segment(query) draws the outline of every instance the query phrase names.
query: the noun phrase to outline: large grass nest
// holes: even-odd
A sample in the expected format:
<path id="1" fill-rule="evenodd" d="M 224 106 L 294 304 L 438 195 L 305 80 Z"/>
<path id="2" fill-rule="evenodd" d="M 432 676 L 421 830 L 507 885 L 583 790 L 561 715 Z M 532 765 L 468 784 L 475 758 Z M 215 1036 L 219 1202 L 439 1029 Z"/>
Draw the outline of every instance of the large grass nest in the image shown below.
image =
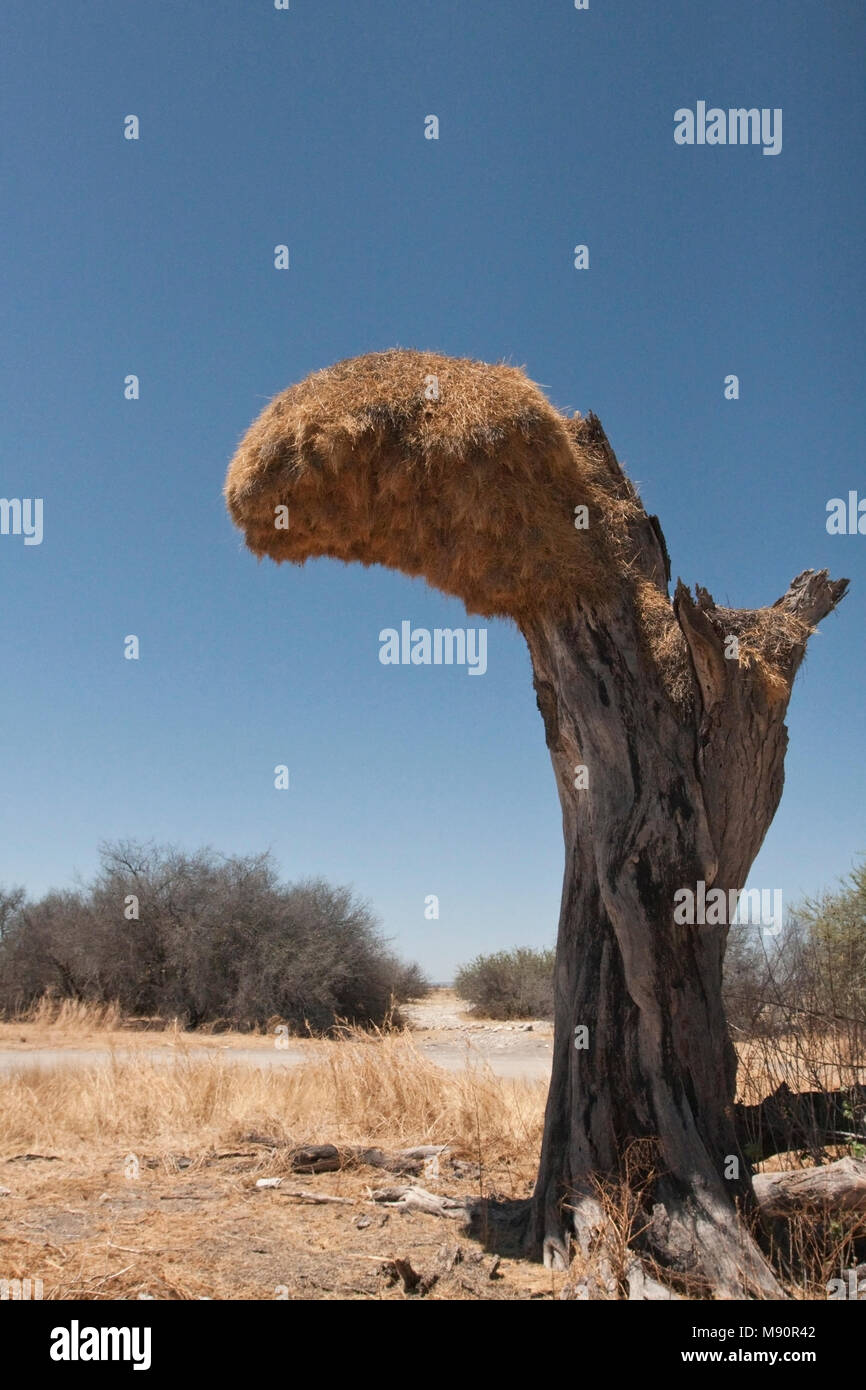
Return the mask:
<path id="1" fill-rule="evenodd" d="M 632 591 L 641 639 L 675 705 L 686 708 L 694 702 L 695 684 L 688 648 L 665 588 L 634 571 L 635 535 L 646 516 L 635 489 L 615 461 L 597 419 L 562 416 L 521 369 L 413 350 L 394 349 L 345 360 L 311 375 L 274 397 L 243 437 L 228 470 L 224 491 L 229 511 L 255 555 L 297 563 L 323 556 L 399 569 L 461 599 L 470 613 L 511 618 L 525 630 L 535 617 L 569 618 L 578 599 L 602 606 L 628 586 Z M 740 613 L 724 609 L 723 630 L 741 635 L 744 658 L 769 690 L 782 696 L 788 687 L 785 666 L 793 643 L 802 635 L 774 609 Z"/>
<path id="2" fill-rule="evenodd" d="M 462 599 L 468 610 L 489 617 L 568 612 L 576 594 L 599 597 L 619 578 L 613 533 L 621 523 L 611 479 L 597 451 L 581 445 L 579 423 L 562 416 L 520 369 L 397 348 L 348 360 L 313 374 L 274 398 L 243 438 L 229 469 L 225 490 L 229 511 L 255 554 L 298 563 L 325 555 L 400 569 Z M 577 507 L 587 507 L 588 527 L 576 529 Z"/>

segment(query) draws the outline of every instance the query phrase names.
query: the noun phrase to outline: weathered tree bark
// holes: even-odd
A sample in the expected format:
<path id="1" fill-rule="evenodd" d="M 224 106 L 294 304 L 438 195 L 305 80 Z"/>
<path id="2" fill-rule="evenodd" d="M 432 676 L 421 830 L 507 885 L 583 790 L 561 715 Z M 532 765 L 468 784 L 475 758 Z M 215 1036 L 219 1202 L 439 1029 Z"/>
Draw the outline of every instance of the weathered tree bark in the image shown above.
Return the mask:
<path id="1" fill-rule="evenodd" d="M 294 1148 L 289 1155 L 291 1169 L 296 1172 L 311 1173 L 335 1172 L 358 1165 L 382 1168 L 394 1173 L 416 1175 L 423 1173 L 431 1160 L 437 1161 L 450 1153 L 448 1145 L 418 1146 L 389 1154 L 377 1148 L 321 1144 Z M 266 1136 L 252 1135 L 247 1137 L 276 1149 L 280 1147 L 279 1141 Z"/>
<path id="2" fill-rule="evenodd" d="M 686 703 L 673 697 L 663 667 L 648 649 L 633 590 L 611 595 L 603 610 L 576 597 L 574 615 L 566 624 L 540 618 L 524 629 L 562 807 L 565 848 L 565 871 L 556 960 L 554 1057 L 530 1242 L 555 1268 L 568 1265 L 571 1240 L 604 1266 L 612 1236 L 595 1184 L 623 1178 L 623 1156 L 637 1139 L 654 1155 L 647 1172 L 642 1247 L 704 1292 L 721 1297 L 781 1297 L 774 1275 L 735 1211 L 753 1204 L 750 1167 L 738 1141 L 732 1115 L 737 1061 L 724 1018 L 720 983 L 728 926 L 676 925 L 674 893 L 683 888 L 741 889 L 780 800 L 787 734 L 783 721 L 792 681 L 813 625 L 839 602 L 848 583 L 806 571 L 775 606 L 788 640 L 772 652 L 775 686 L 758 663 L 726 658 L 726 636 L 755 629 L 749 614 L 718 609 L 700 588 L 694 601 L 679 583 L 671 612 L 688 650 L 692 690 Z M 657 520 L 644 514 L 632 526 L 632 578 L 667 596 L 668 556 Z M 622 496 L 637 500 L 596 419 L 589 417 L 581 442 L 600 451 Z M 588 787 L 577 786 L 579 767 L 587 768 Z"/>
<path id="3" fill-rule="evenodd" d="M 644 1286 L 608 1212 L 604 1183 L 637 1184 L 641 1208 L 624 1243 L 643 1246 L 699 1291 L 722 1296 L 780 1296 L 776 1280 L 735 1209 L 754 1206 L 748 1163 L 738 1144 L 733 1112 L 736 1060 L 721 1006 L 721 980 L 728 924 L 686 926 L 675 919 L 676 894 L 699 886 L 737 896 L 775 812 L 782 789 L 786 706 L 810 631 L 840 601 L 847 584 L 807 570 L 770 610 L 718 608 L 704 589 L 668 596 L 669 560 L 658 520 L 647 516 L 596 420 L 566 420 L 519 371 L 439 355 L 396 350 L 337 364 L 274 398 L 242 440 L 226 476 L 226 502 L 255 554 L 299 562 L 324 554 L 399 568 L 463 599 L 471 611 L 514 618 L 526 636 L 563 810 L 566 862 L 557 960 L 554 1058 L 531 1240 L 550 1262 L 567 1262 L 572 1239 L 591 1256 L 603 1297 Z M 275 522 L 291 501 L 292 527 Z M 319 1155 L 314 1166 L 341 1161 Z"/>
<path id="4" fill-rule="evenodd" d="M 785 1216 L 810 1210 L 832 1212 L 845 1211 L 866 1213 L 866 1162 L 847 1157 L 834 1163 L 814 1168 L 756 1174 L 753 1180 L 755 1197 L 764 1215 Z"/>

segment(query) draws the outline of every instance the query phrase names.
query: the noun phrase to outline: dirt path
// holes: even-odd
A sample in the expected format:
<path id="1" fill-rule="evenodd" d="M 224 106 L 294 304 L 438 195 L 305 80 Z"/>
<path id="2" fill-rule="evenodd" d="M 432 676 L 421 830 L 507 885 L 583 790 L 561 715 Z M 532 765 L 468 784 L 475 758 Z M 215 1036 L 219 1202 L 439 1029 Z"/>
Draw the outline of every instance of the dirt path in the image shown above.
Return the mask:
<path id="1" fill-rule="evenodd" d="M 540 1043 L 524 1044 L 513 1049 L 479 1046 L 474 1043 L 429 1042 L 420 1042 L 420 1050 L 432 1061 L 448 1070 L 459 1071 L 467 1066 L 488 1064 L 496 1075 L 513 1079 L 547 1079 L 550 1071 L 550 1051 Z M 0 1072 L 9 1073 L 31 1068 L 107 1066 L 113 1061 L 144 1060 L 160 1064 L 169 1064 L 181 1054 L 167 1050 L 75 1048 L 0 1051 Z M 311 1059 L 307 1054 L 290 1050 L 269 1051 L 228 1047 L 220 1050 L 197 1049 L 191 1055 L 192 1060 L 219 1058 L 234 1064 L 263 1068 L 296 1067 Z"/>
<path id="2" fill-rule="evenodd" d="M 460 1070 L 469 1065 L 488 1064 L 496 1075 L 514 1079 L 547 1080 L 550 1073 L 552 1024 L 539 1020 L 524 1020 L 504 1023 L 474 1019 L 451 989 L 435 989 L 428 998 L 406 1006 L 403 1010 L 416 1034 L 419 1047 L 432 1061 L 449 1070 Z"/>
<path id="3" fill-rule="evenodd" d="M 290 1040 L 288 1048 L 276 1046 L 270 1038 L 230 1035 L 229 1040 L 204 1040 L 201 1035 L 180 1035 L 176 1042 L 170 1034 L 130 1034 L 101 1039 L 97 1033 L 79 1041 L 72 1037 L 52 1038 L 49 1031 L 37 1037 L 33 1029 L 25 1028 L 24 1037 L 0 1038 L 0 1073 L 32 1068 L 109 1066 L 113 1058 L 119 1061 L 139 1059 L 166 1064 L 180 1057 L 205 1060 L 211 1058 L 259 1068 L 296 1067 L 311 1059 L 304 1041 Z M 549 1078 L 552 1032 L 550 1024 L 536 1020 L 506 1023 L 473 1020 L 451 990 L 434 990 L 429 998 L 404 1007 L 420 1051 L 446 1070 L 459 1071 L 468 1066 L 488 1065 L 496 1075 L 512 1079 L 543 1080 Z"/>

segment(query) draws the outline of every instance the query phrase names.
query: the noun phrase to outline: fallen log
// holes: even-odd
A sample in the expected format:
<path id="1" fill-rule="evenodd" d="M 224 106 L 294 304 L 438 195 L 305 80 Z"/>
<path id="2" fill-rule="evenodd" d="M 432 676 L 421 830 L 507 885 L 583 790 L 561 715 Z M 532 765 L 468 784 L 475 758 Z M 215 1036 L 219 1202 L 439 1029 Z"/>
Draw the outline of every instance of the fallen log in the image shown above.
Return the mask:
<path id="1" fill-rule="evenodd" d="M 775 1154 L 796 1150 L 815 1152 L 830 1144 L 850 1141 L 852 1135 L 866 1142 L 866 1086 L 860 1085 L 833 1091 L 793 1092 L 784 1081 L 771 1095 L 755 1105 L 737 1104 L 734 1108 L 735 1130 L 742 1150 L 752 1162 L 759 1162 Z"/>
<path id="2" fill-rule="evenodd" d="M 805 1211 L 846 1211 L 866 1213 L 866 1162 L 847 1157 L 822 1167 L 757 1174 L 753 1177 L 753 1190 L 762 1214 L 768 1216 L 786 1216 Z"/>
<path id="3" fill-rule="evenodd" d="M 369 1166 L 381 1168 L 396 1174 L 415 1175 L 424 1172 L 428 1163 L 450 1152 L 447 1145 L 439 1146 L 420 1146 L 399 1151 L 391 1155 L 377 1149 L 354 1149 L 349 1151 L 353 1162 Z"/>
<path id="4" fill-rule="evenodd" d="M 356 1199 L 327 1194 L 320 1194 L 307 1190 L 288 1190 L 281 1192 L 282 1196 L 289 1197 L 310 1204 L 354 1204 Z"/>
<path id="5" fill-rule="evenodd" d="M 361 1165 L 383 1169 L 396 1174 L 415 1175 L 423 1172 L 427 1163 L 432 1159 L 441 1157 L 449 1152 L 448 1145 L 430 1146 L 419 1146 L 389 1154 L 377 1148 L 363 1148 L 356 1146 L 337 1147 L 331 1144 L 298 1147 L 290 1152 L 291 1169 L 296 1172 L 314 1173 L 338 1171 L 346 1167 Z"/>
<path id="6" fill-rule="evenodd" d="M 257 1180 L 256 1185 L 256 1190 L 281 1189 L 281 1195 L 313 1204 L 355 1204 L 355 1199 L 351 1198 L 328 1194 L 318 1193 L 302 1189 L 287 1189 L 283 1191 L 283 1177 L 271 1177 Z"/>
<path id="7" fill-rule="evenodd" d="M 449 1198 L 443 1195 L 431 1193 L 417 1186 L 406 1186 L 377 1189 L 371 1192 L 371 1201 L 404 1210 L 415 1210 L 434 1215 L 467 1219 L 469 1214 L 466 1204 L 458 1199 Z"/>
<path id="8" fill-rule="evenodd" d="M 290 1157 L 291 1168 L 297 1172 L 313 1173 L 339 1171 L 344 1165 L 344 1157 L 336 1146 L 330 1144 L 300 1147 L 292 1151 Z"/>

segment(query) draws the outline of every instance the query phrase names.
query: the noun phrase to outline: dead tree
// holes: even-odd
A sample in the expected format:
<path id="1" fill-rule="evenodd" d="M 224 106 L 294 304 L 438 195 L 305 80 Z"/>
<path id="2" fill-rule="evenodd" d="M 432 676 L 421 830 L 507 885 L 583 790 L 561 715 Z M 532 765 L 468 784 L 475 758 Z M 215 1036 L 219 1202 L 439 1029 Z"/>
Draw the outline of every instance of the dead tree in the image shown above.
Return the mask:
<path id="1" fill-rule="evenodd" d="M 525 636 L 562 807 L 565 869 L 555 972 L 554 1063 L 528 1243 L 551 1264 L 565 1265 L 573 1244 L 604 1262 L 609 1233 L 596 1182 L 621 1176 L 623 1154 L 638 1140 L 651 1155 L 641 1245 L 656 1261 L 717 1297 L 781 1297 L 774 1275 L 742 1218 L 754 1204 L 749 1163 L 738 1142 L 733 1107 L 737 1061 L 724 1018 L 721 990 L 727 919 L 704 926 L 676 920 L 680 891 L 723 890 L 724 902 L 735 901 L 777 808 L 782 790 L 787 701 L 811 631 L 841 600 L 848 582 L 805 570 L 770 608 L 738 610 L 717 606 L 706 589 L 668 591 L 669 561 L 659 521 L 646 513 L 596 418 L 564 418 L 520 370 L 408 351 L 391 351 L 339 363 L 276 396 L 244 437 L 229 469 L 227 506 L 255 554 L 297 562 L 321 555 L 395 567 L 462 598 L 470 612 L 514 619 Z"/>

